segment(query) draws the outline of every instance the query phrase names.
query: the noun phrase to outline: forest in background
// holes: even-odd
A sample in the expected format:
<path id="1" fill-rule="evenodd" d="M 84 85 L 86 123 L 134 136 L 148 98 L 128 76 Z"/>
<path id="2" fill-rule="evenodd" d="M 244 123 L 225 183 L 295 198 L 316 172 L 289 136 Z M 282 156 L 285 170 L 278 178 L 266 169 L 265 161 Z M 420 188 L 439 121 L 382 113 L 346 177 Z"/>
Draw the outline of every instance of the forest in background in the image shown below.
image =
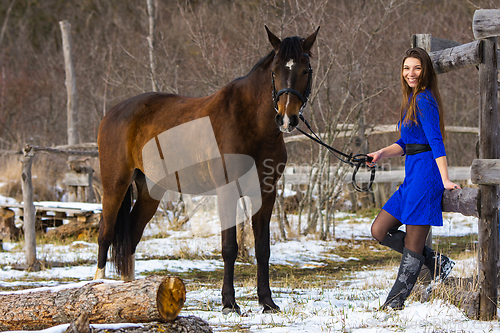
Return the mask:
<path id="1" fill-rule="evenodd" d="M 377 0 L 287 0 L 275 1 L 219 0 L 197 1 L 173 0 L 155 0 L 155 34 L 156 80 L 158 90 L 192 96 L 202 96 L 213 93 L 232 80 L 249 72 L 253 65 L 271 50 L 264 28 L 266 24 L 277 36 L 309 35 L 320 25 L 320 31 L 313 53 L 314 82 L 307 115 L 319 130 L 341 123 L 357 123 L 362 115 L 367 125 L 396 123 L 400 101 L 399 74 L 400 58 L 409 46 L 412 34 L 423 33 L 464 43 L 474 40 L 471 25 L 474 11 L 483 8 L 495 8 L 494 0 Z M 151 89 L 148 42 L 148 17 L 146 0 L 0 0 L 0 11 L 0 140 L 2 149 L 18 149 L 27 143 L 45 146 L 61 145 L 67 143 L 65 72 L 59 21 L 67 20 L 71 23 L 77 87 L 77 104 L 80 142 L 95 142 L 99 123 L 106 111 L 119 101 Z M 441 92 L 446 106 L 446 124 L 457 126 L 478 126 L 478 81 L 475 67 L 439 76 Z M 450 165 L 469 165 L 474 157 L 475 135 L 451 134 L 447 145 Z M 308 161 L 309 157 L 302 154 L 311 147 L 307 144 L 289 144 L 289 154 L 292 161 Z M 395 139 L 395 135 L 376 135 L 369 138 L 370 149 L 377 149 Z"/>
<path id="2" fill-rule="evenodd" d="M 150 62 L 148 0 L 0 0 L 0 150 L 19 150 L 27 144 L 48 147 L 67 144 L 67 101 L 60 21 L 67 20 L 71 25 L 77 92 L 78 141 L 82 143 L 95 142 L 100 121 L 111 107 L 122 100 L 153 89 L 190 96 L 203 96 L 213 93 L 231 81 L 248 73 L 271 49 L 264 26 L 281 38 L 298 35 L 304 37 L 321 27 L 312 51 L 313 85 L 305 115 L 315 130 L 326 134 L 326 142 L 340 150 L 354 154 L 376 150 L 397 140 L 399 133 L 373 135 L 360 139 L 363 126 L 397 124 L 400 102 L 400 63 L 405 51 L 410 47 L 412 34 L 424 34 L 461 43 L 473 42 L 472 17 L 477 9 L 499 8 L 495 0 L 233 0 L 152 0 L 154 17 L 154 72 Z M 320 230 L 323 239 L 331 232 L 335 214 L 347 193 L 342 181 L 349 170 L 316 144 L 304 141 L 287 144 L 289 164 L 312 166 L 308 185 L 302 188 L 292 209 L 301 216 L 308 222 L 306 232 Z M 439 84 L 445 107 L 447 126 L 477 127 L 479 120 L 478 69 L 471 67 L 440 75 Z M 34 164 L 35 200 L 63 200 L 65 193 L 64 175 L 69 167 L 63 157 L 52 155 L 41 155 Z M 477 134 L 449 133 L 446 143 L 449 166 L 470 166 L 476 155 Z M 22 195 L 20 183 L 20 165 L 16 156 L 0 159 L 2 187 L 0 193 L 19 199 Z M 286 205 L 282 192 L 277 205 L 278 222 L 287 224 Z M 95 169 L 95 190 L 99 192 L 100 175 L 97 159 L 88 159 L 87 163 Z M 353 123 L 350 135 L 342 138 L 339 129 Z M 394 158 L 388 163 L 388 167 L 401 165 L 405 159 Z M 382 191 L 391 192 L 393 187 L 384 185 Z"/>

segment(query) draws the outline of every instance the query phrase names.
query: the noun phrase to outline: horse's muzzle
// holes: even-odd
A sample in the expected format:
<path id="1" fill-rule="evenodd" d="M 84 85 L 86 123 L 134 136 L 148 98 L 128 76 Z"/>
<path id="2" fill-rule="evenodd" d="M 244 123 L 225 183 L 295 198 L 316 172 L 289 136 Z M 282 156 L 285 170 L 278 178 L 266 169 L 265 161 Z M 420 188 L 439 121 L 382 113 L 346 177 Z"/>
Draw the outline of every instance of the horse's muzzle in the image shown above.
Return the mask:
<path id="1" fill-rule="evenodd" d="M 286 115 L 284 116 L 277 114 L 275 118 L 275 121 L 281 132 L 288 133 L 292 132 L 298 125 L 299 121 L 299 117 L 295 114 L 290 116 L 290 117 Z"/>

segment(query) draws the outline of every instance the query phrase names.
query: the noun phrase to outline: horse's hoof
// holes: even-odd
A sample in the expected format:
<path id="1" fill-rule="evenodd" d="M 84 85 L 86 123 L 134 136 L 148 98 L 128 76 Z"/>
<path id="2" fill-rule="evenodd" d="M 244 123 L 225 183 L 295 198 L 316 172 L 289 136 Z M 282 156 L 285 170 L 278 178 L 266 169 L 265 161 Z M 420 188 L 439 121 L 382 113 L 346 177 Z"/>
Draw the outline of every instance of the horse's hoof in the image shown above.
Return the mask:
<path id="1" fill-rule="evenodd" d="M 280 313 L 281 310 L 280 310 L 279 306 L 272 307 L 268 305 L 264 305 L 263 313 L 266 314 L 271 314 Z"/>
<path id="2" fill-rule="evenodd" d="M 236 305 L 235 307 L 224 307 L 222 310 L 222 314 L 224 315 L 228 315 L 232 313 L 236 313 L 237 315 L 241 315 L 241 312 L 239 306 Z"/>
<path id="3" fill-rule="evenodd" d="M 94 276 L 94 280 L 105 279 L 105 270 L 104 268 L 102 269 L 97 268 L 96 272 Z"/>

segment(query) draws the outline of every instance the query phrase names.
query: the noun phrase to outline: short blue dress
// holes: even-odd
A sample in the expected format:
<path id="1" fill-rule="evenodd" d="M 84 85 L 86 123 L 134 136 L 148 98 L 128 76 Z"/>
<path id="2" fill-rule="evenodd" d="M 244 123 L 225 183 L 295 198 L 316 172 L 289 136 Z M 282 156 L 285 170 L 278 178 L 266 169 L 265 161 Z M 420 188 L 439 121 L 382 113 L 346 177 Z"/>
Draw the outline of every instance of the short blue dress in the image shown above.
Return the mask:
<path id="1" fill-rule="evenodd" d="M 435 159 L 446 155 L 440 128 L 438 105 L 430 90 L 427 89 L 417 95 L 416 99 L 417 107 L 417 123 L 401 124 L 401 137 L 396 143 L 401 146 L 406 154 L 406 144 L 429 144 L 433 150 L 413 155 L 405 155 L 405 180 L 382 208 L 405 225 L 422 225 L 443 226 L 442 207 L 442 197 L 444 189 L 444 185 Z"/>

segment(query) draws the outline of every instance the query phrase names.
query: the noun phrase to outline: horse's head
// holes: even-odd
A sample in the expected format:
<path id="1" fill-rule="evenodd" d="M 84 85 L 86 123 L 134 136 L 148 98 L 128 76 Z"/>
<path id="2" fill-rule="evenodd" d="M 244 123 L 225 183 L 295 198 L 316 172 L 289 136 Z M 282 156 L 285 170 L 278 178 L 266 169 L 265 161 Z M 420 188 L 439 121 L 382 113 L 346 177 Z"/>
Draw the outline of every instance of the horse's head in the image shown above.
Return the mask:
<path id="1" fill-rule="evenodd" d="M 311 48 L 316 39 L 319 28 L 307 38 L 293 37 L 286 38 L 282 41 L 271 32 L 266 26 L 269 40 L 275 51 L 275 57 L 272 66 L 273 98 L 274 106 L 277 113 L 275 120 L 279 128 L 282 132 L 289 133 L 299 124 L 299 116 L 302 112 L 307 102 L 311 87 L 312 81 L 312 70 L 310 64 L 310 60 Z"/>

